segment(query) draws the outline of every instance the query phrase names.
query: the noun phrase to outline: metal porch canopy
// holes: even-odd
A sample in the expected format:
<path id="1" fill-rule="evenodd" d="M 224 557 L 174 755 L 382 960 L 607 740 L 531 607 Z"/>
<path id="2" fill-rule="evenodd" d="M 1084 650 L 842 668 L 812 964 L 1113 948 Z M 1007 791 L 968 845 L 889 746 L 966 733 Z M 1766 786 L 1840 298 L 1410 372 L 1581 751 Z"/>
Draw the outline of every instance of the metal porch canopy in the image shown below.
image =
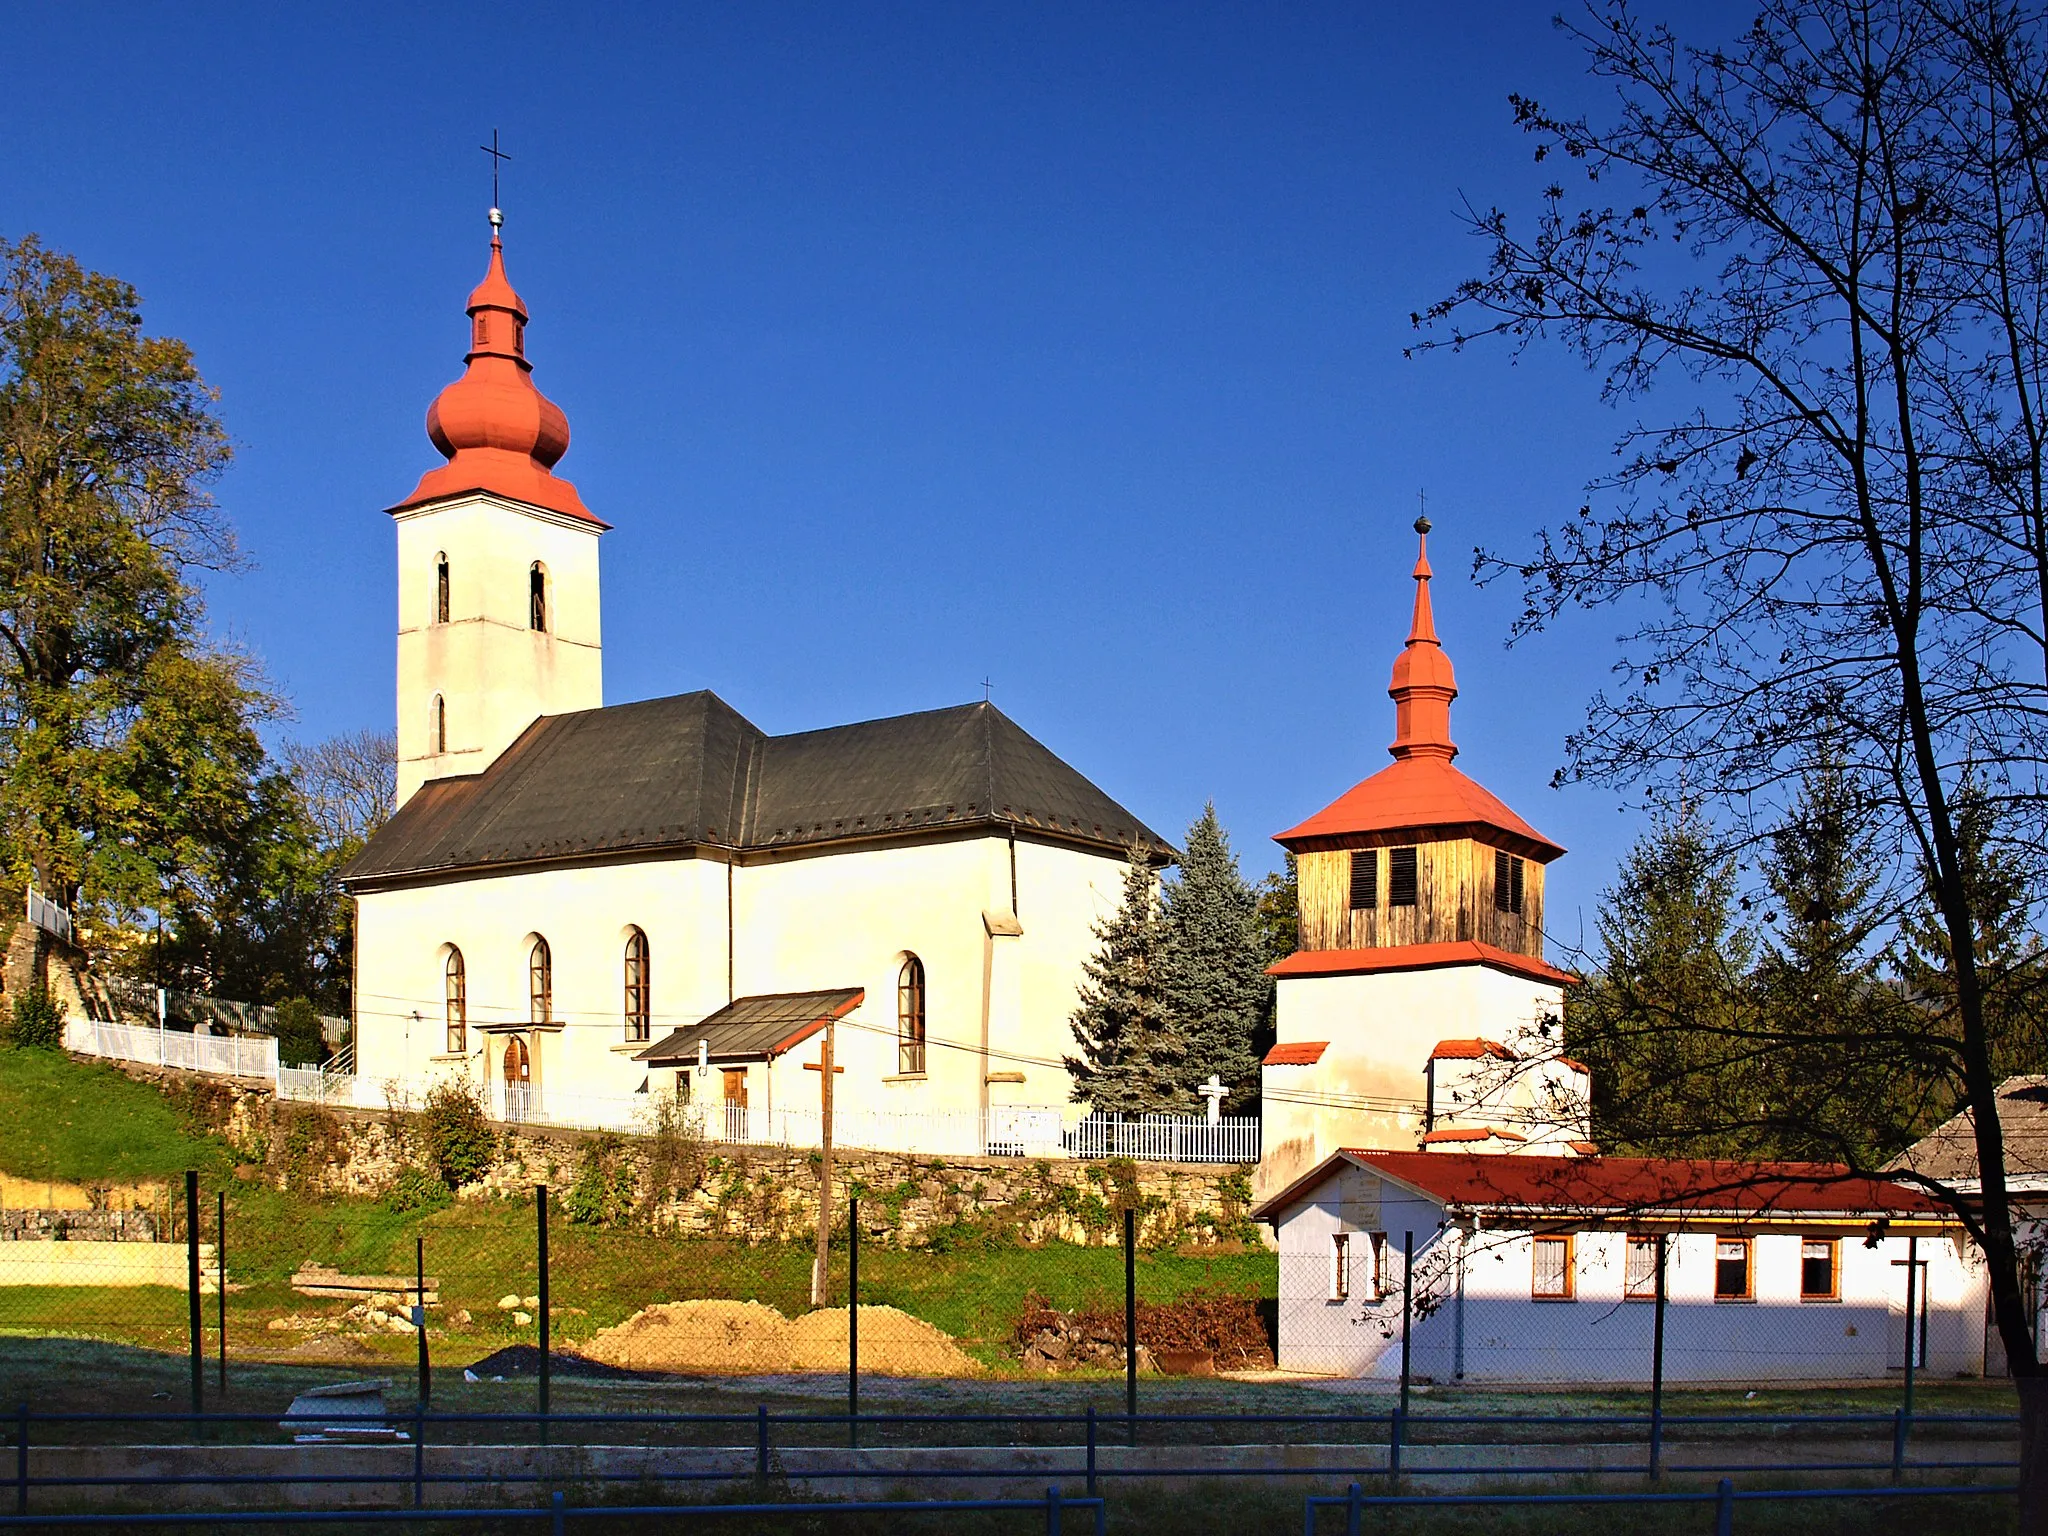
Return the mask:
<path id="1" fill-rule="evenodd" d="M 706 1042 L 709 1062 L 717 1063 L 767 1061 L 798 1046 L 831 1022 L 845 1016 L 864 1000 L 864 988 L 854 987 L 738 998 L 694 1025 L 677 1028 L 633 1058 L 651 1067 L 682 1067 L 698 1061 L 699 1041 Z"/>

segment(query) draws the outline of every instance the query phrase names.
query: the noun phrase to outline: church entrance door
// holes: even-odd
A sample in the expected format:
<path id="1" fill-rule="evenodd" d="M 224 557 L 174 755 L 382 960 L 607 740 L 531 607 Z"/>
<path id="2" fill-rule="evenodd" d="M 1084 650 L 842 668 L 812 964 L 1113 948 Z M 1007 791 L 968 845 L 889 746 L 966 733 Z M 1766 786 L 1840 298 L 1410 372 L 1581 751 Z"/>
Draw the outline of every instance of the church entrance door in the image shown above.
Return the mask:
<path id="1" fill-rule="evenodd" d="M 508 1039 L 503 1056 L 503 1072 L 506 1121 L 525 1121 L 531 1109 L 531 1065 L 528 1045 L 524 1039 L 514 1035 Z"/>
<path id="2" fill-rule="evenodd" d="M 722 1068 L 723 1102 L 726 1126 L 724 1140 L 735 1142 L 748 1141 L 748 1101 L 746 1068 Z"/>

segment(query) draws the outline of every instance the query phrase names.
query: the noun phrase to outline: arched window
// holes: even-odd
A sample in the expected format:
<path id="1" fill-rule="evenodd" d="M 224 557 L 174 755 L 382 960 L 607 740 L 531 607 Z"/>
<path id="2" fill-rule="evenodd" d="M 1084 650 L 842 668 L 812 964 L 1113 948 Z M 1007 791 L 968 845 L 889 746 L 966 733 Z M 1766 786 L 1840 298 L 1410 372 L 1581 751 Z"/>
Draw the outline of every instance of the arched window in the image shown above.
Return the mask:
<path id="1" fill-rule="evenodd" d="M 926 1068 L 926 1032 L 925 971 L 920 958 L 913 955 L 907 957 L 899 973 L 898 992 L 899 1036 L 899 1074 L 925 1073 Z"/>
<path id="2" fill-rule="evenodd" d="M 627 1041 L 644 1042 L 650 1038 L 651 1013 L 648 941 L 643 931 L 633 928 L 628 936 L 624 951 L 624 1009 L 625 1037 Z"/>
<path id="3" fill-rule="evenodd" d="M 530 610 L 529 615 L 530 629 L 537 632 L 546 632 L 548 628 L 548 607 L 547 574 L 544 566 L 538 561 L 530 567 L 529 586 Z"/>
<path id="4" fill-rule="evenodd" d="M 432 753 L 441 754 L 447 752 L 447 732 L 445 699 L 438 694 L 433 697 L 430 713 L 430 740 Z"/>
<path id="5" fill-rule="evenodd" d="M 458 1055 L 466 1053 L 466 976 L 463 958 L 459 949 L 450 947 L 445 964 L 445 1004 L 446 1048 L 447 1054 Z"/>
<path id="6" fill-rule="evenodd" d="M 450 621 L 450 570 L 448 556 L 444 553 L 438 553 L 436 559 L 436 595 L 435 622 L 444 624 Z"/>
<path id="7" fill-rule="evenodd" d="M 535 1025 L 545 1025 L 552 1022 L 552 977 L 551 954 L 546 939 L 537 936 L 534 940 L 529 957 L 530 1022 Z"/>

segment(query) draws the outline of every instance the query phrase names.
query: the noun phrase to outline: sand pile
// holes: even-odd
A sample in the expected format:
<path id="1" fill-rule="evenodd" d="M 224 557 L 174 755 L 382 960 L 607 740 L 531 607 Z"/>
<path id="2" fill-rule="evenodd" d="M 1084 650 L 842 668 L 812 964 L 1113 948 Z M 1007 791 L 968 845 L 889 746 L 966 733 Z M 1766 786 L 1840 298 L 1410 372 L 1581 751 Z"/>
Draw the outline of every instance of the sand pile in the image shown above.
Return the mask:
<path id="1" fill-rule="evenodd" d="M 791 1321 L 774 1308 L 755 1302 L 700 1300 L 652 1306 L 595 1335 L 582 1352 L 590 1359 L 625 1369 L 733 1374 L 771 1374 L 793 1372 L 844 1372 L 847 1361 L 847 1309 L 821 1309 Z M 938 1328 L 892 1307 L 864 1306 L 860 1309 L 860 1355 L 863 1374 L 952 1376 L 975 1374 L 982 1368 Z"/>
<path id="2" fill-rule="evenodd" d="M 941 1330 L 894 1307 L 863 1305 L 860 1309 L 860 1368 L 863 1374 L 903 1376 L 957 1376 L 975 1374 L 983 1368 Z M 825 1308 L 803 1315 L 789 1325 L 794 1370 L 843 1371 L 847 1364 L 848 1313 L 846 1308 Z"/>
<path id="3" fill-rule="evenodd" d="M 745 1374 L 782 1372 L 791 1369 L 790 1324 L 777 1309 L 758 1303 L 720 1300 L 697 1300 L 653 1306 L 594 1336 L 583 1353 L 603 1363 L 630 1369 L 689 1371 Z"/>

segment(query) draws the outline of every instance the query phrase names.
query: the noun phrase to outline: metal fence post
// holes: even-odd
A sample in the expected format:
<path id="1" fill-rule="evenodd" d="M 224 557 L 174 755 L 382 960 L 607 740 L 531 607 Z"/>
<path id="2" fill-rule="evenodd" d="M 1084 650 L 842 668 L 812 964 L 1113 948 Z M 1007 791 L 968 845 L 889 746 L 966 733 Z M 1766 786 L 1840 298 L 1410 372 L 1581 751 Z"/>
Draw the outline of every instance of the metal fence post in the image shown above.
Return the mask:
<path id="1" fill-rule="evenodd" d="M 1127 1439 L 1132 1446 L 1137 1445 L 1137 1354 L 1138 1346 L 1136 1316 L 1135 1273 L 1136 1211 L 1127 1207 L 1124 1212 L 1125 1308 L 1126 1343 L 1126 1403 Z"/>
<path id="2" fill-rule="evenodd" d="M 25 1401 L 18 1406 L 17 1421 L 16 1492 L 16 1513 L 21 1516 L 28 1513 L 30 1408 Z"/>
<path id="3" fill-rule="evenodd" d="M 1903 1475 L 1907 1440 L 1907 1422 L 1905 1410 L 1895 1408 L 1894 1417 L 1891 1474 L 1893 1482 L 1901 1481 Z"/>
<path id="4" fill-rule="evenodd" d="M 1917 1285 L 1918 1279 L 1917 1238 L 1917 1234 L 1908 1236 L 1904 1329 L 1905 1344 L 1903 1410 L 1909 1430 L 1914 1404 L 1915 1370 L 1921 1341 L 1917 1332 Z"/>
<path id="5" fill-rule="evenodd" d="M 1095 1405 L 1090 1401 L 1086 1410 L 1087 1450 L 1087 1491 L 1090 1498 L 1098 1496 L 1097 1473 L 1097 1417 Z"/>
<path id="6" fill-rule="evenodd" d="M 551 1528 L 552 1536 L 564 1536 L 565 1527 L 564 1496 L 561 1491 L 554 1491 L 551 1495 L 550 1505 L 551 1509 Z"/>
<path id="7" fill-rule="evenodd" d="M 424 1256 L 424 1234 L 416 1234 L 416 1288 L 413 1314 L 417 1338 L 417 1398 L 423 1406 L 430 1403 L 432 1389 L 425 1295 Z"/>
<path id="8" fill-rule="evenodd" d="M 425 1473 L 424 1468 L 425 1433 L 425 1405 L 416 1401 L 414 1419 L 414 1472 L 413 1483 L 414 1505 L 417 1509 L 423 1505 Z"/>
<path id="9" fill-rule="evenodd" d="M 548 1187 L 538 1183 L 535 1187 L 537 1220 L 538 1274 L 538 1398 L 541 1444 L 549 1444 L 550 1380 L 550 1272 L 548 1214 Z"/>
<path id="10" fill-rule="evenodd" d="M 203 1412 L 203 1314 L 200 1290 L 200 1266 L 199 1245 L 200 1233 L 198 1172 L 187 1169 L 185 1179 L 187 1230 L 188 1323 L 189 1327 L 191 1410 L 195 1417 Z"/>
<path id="11" fill-rule="evenodd" d="M 227 1386 L 227 1342 L 226 1329 L 227 1285 L 225 1273 L 226 1219 L 225 1204 L 225 1189 L 217 1192 L 216 1256 L 218 1362 L 218 1393 L 224 1398 Z"/>
<path id="12" fill-rule="evenodd" d="M 1717 1485 L 1716 1520 L 1716 1536 L 1733 1536 L 1734 1492 L 1732 1481 L 1724 1476 Z"/>
<path id="13" fill-rule="evenodd" d="M 1346 1496 L 1346 1536 L 1360 1536 L 1362 1525 L 1362 1488 L 1356 1481 L 1348 1486 Z"/>
<path id="14" fill-rule="evenodd" d="M 1649 1477 L 1654 1481 L 1661 1478 L 1663 1413 L 1664 1354 L 1667 1290 L 1666 1272 L 1667 1252 L 1667 1235 L 1658 1233 L 1655 1242 L 1653 1364 L 1649 1467 Z"/>
<path id="15" fill-rule="evenodd" d="M 1062 1520 L 1061 1495 L 1057 1485 L 1047 1487 L 1046 1493 L 1046 1524 L 1047 1536 L 1061 1536 Z"/>
<path id="16" fill-rule="evenodd" d="M 1413 1232 L 1404 1233 L 1403 1257 L 1400 1401 L 1400 1412 L 1403 1422 L 1407 1418 L 1410 1401 L 1411 1357 L 1411 1339 L 1413 1308 Z"/>
<path id="17" fill-rule="evenodd" d="M 848 1304 L 848 1392 L 849 1446 L 858 1449 L 859 1377 L 858 1316 L 859 1306 L 859 1199 L 850 1193 L 847 1200 Z"/>
<path id="18" fill-rule="evenodd" d="M 758 1486 L 765 1490 L 769 1475 L 770 1446 L 769 1431 L 769 1410 L 764 1403 L 757 1406 L 756 1477 Z"/>
<path id="19" fill-rule="evenodd" d="M 1401 1457 L 1404 1428 L 1402 1411 L 1398 1407 L 1389 1414 L 1389 1432 L 1387 1465 L 1388 1487 L 1390 1493 L 1398 1490 L 1401 1468 Z"/>

